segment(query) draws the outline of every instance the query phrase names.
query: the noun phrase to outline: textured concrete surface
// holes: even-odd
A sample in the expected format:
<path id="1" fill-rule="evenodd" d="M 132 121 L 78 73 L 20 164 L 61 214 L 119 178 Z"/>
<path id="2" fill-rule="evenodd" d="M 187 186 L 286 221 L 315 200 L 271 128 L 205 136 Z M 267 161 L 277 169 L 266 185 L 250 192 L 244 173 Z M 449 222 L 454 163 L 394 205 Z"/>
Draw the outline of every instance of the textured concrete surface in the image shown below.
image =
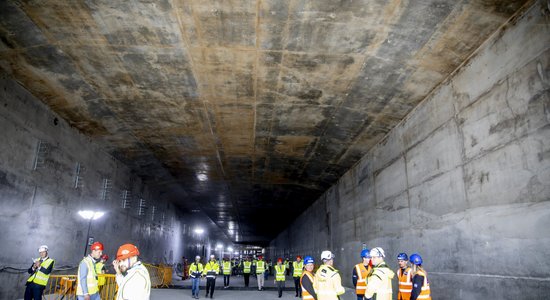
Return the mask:
<path id="1" fill-rule="evenodd" d="M 272 299 L 299 299 L 294 296 L 294 292 L 283 292 L 282 298 L 278 298 L 277 291 L 232 291 L 222 290 L 216 291 L 213 299 L 239 299 L 243 300 Z M 190 291 L 185 290 L 163 289 L 153 289 L 151 292 L 151 300 L 171 300 L 192 299 Z M 357 298 L 349 289 L 345 294 L 341 296 L 341 300 L 356 300 Z M 203 292 L 201 292 L 200 299 L 211 299 L 209 298 L 205 298 Z"/>
<path id="2" fill-rule="evenodd" d="M 396 255 L 400 252 L 418 252 L 423 256 L 435 299 L 545 299 L 550 288 L 550 272 L 543 258 L 550 255 L 550 174 L 550 28 L 546 1 L 541 1 L 497 33 L 451 78 L 438 88 L 334 185 L 271 243 L 268 252 L 274 256 L 302 254 L 319 255 L 322 250 L 331 248 L 336 254 L 335 264 L 345 275 L 344 282 L 351 286 L 351 267 L 358 262 L 363 243 L 369 248 L 379 246 L 385 249 L 391 266 L 397 268 Z"/>
<path id="3" fill-rule="evenodd" d="M 201 240 L 192 235 L 192 227 L 198 218 L 179 211 L 157 190 L 146 185 L 122 163 L 111 156 L 52 112 L 41 102 L 11 79 L 0 78 L 0 202 L 1 206 L 0 213 L 0 280 L 4 283 L 0 289 L 0 299 L 13 299 L 23 296 L 25 279 L 29 276 L 8 267 L 27 270 L 31 263 L 31 258 L 37 258 L 37 247 L 45 243 L 51 248 L 50 254 L 56 261 L 56 266 L 63 275 L 62 269 L 76 266 L 83 255 L 88 223 L 77 215 L 78 210 L 90 209 L 106 211 L 106 216 L 93 222 L 90 235 L 105 244 L 107 254 L 113 258 L 116 254 L 116 249 L 124 243 L 131 242 L 139 246 L 143 260 L 152 263 L 178 263 L 182 255 L 193 256 L 197 253 L 196 243 L 209 244 L 209 239 Z M 200 222 L 209 232 L 209 238 L 224 237 L 213 223 Z M 138 214 L 140 197 L 147 201 L 143 216 Z M 47 144 L 36 162 L 36 156 L 39 140 Z M 124 190 L 128 191 L 129 208 L 122 208 Z M 76 165 L 80 163 L 79 183 L 76 184 Z M 110 179 L 110 188 L 103 189 L 104 179 Z"/>
<path id="4" fill-rule="evenodd" d="M 237 242 L 266 243 L 317 198 L 376 144 L 446 77 L 529 0 L 431 0 L 415 1 L 393 0 L 225 0 L 106 1 L 102 0 L 68 1 L 9 0 L 0 2 L 0 67 L 75 127 L 101 144 L 104 149 L 123 161 L 147 182 L 174 192 L 170 200 L 185 210 L 201 210 Z M 264 222 L 262 216 L 274 210 L 285 211 L 278 222 Z"/>

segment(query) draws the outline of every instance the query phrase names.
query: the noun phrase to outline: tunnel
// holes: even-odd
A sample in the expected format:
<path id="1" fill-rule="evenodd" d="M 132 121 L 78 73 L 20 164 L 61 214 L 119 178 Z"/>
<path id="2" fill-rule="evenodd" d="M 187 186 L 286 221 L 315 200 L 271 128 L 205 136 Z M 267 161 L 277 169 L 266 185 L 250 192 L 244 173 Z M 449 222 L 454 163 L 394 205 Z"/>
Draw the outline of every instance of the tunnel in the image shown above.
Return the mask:
<path id="1" fill-rule="evenodd" d="M 548 0 L 177 0 L 79 1 L 0 0 L 0 287 L 0 299 L 23 299 L 29 269 L 43 244 L 55 262 L 51 276 L 74 274 L 92 244 L 99 241 L 112 261 L 121 245 L 128 243 L 138 246 L 142 263 L 171 268 L 173 279 L 162 291 L 153 288 L 151 299 L 172 299 L 158 293 L 179 292 L 177 299 L 192 299 L 184 274 L 184 258 L 192 262 L 195 256 L 237 259 L 261 256 L 272 262 L 310 255 L 319 266 L 322 251 L 330 251 L 346 292 L 340 299 L 356 299 L 352 275 L 364 249 L 383 248 L 388 269 L 398 270 L 398 253 L 421 254 L 433 299 L 549 299 L 550 284 L 550 4 Z M 218 283 L 218 299 L 276 299 L 276 293 L 257 295 L 245 289 L 225 290 Z M 398 281 L 392 279 L 392 299 L 398 299 Z M 294 298 L 292 282 L 284 292 Z"/>

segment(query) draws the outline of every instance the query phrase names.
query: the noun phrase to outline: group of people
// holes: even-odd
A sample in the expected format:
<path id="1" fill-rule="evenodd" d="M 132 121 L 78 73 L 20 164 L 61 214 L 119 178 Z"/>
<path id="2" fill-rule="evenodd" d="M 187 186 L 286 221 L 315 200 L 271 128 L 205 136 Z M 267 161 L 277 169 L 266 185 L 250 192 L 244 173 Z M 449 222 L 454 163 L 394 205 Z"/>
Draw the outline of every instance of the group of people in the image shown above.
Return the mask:
<path id="1" fill-rule="evenodd" d="M 385 253 L 382 248 L 377 247 L 370 250 L 366 249 L 361 251 L 362 262 L 356 265 L 353 269 L 352 278 L 358 300 L 372 299 L 381 300 L 392 300 L 392 280 L 396 274 L 389 268 L 385 262 Z M 398 291 L 397 300 L 404 300 L 431 299 L 430 287 L 426 272 L 422 266 L 423 261 L 420 255 L 415 253 L 408 257 L 406 253 L 400 253 L 397 257 L 399 267 L 397 271 Z M 409 259 L 412 267 L 409 267 Z"/>
<path id="2" fill-rule="evenodd" d="M 149 273 L 138 257 L 140 253 L 138 248 L 132 244 L 124 244 L 118 248 L 116 259 L 112 263 L 114 269 L 116 273 L 117 295 L 116 300 L 149 300 L 151 285 Z M 104 263 L 108 260 L 108 256 L 103 254 L 104 246 L 101 242 L 95 242 L 90 247 L 90 253 L 79 262 L 76 283 L 76 291 L 77 299 L 82 300 L 101 300 L 100 290 L 105 283 L 105 278 L 97 275 L 104 273 L 105 267 Z M 30 277 L 27 279 L 24 300 L 42 300 L 42 295 L 47 284 L 55 262 L 48 254 L 49 248 L 45 245 L 41 245 L 38 250 L 40 257 L 34 260 L 33 264 L 28 270 Z"/>

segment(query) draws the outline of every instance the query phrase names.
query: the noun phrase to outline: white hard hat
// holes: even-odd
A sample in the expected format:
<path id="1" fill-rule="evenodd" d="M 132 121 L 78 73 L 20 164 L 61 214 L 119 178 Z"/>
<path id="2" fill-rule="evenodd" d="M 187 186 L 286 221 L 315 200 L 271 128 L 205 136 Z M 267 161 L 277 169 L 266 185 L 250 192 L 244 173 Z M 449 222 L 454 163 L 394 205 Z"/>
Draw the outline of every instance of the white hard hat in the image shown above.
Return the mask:
<path id="1" fill-rule="evenodd" d="M 48 246 L 46 245 L 42 245 L 38 248 L 38 252 L 47 252 L 48 250 Z"/>
<path id="2" fill-rule="evenodd" d="M 370 250 L 370 256 L 373 257 L 385 257 L 385 253 L 383 249 L 379 247 L 377 247 Z"/>
<path id="3" fill-rule="evenodd" d="M 196 259 L 200 259 L 200 256 L 197 255 L 195 258 Z"/>
<path id="4" fill-rule="evenodd" d="M 210 254 L 210 258 L 215 258 L 215 255 L 212 254 L 211 256 Z"/>
<path id="5" fill-rule="evenodd" d="M 331 251 L 327 250 L 326 250 L 321 253 L 321 259 L 325 260 L 329 260 L 334 258 L 335 257 L 333 253 Z"/>

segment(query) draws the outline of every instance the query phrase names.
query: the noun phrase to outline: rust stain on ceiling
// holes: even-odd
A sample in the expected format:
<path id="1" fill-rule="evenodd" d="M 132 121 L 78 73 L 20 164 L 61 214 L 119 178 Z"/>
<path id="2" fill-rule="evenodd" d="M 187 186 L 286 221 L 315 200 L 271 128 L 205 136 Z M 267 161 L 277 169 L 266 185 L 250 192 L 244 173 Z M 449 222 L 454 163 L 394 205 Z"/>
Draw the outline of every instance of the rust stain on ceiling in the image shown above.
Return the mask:
<path id="1" fill-rule="evenodd" d="M 74 126 L 91 137 L 159 189 L 171 189 L 171 200 L 185 210 L 200 209 L 236 242 L 260 244 L 267 242 L 316 199 L 391 129 L 436 86 L 463 62 L 491 34 L 528 1 L 524 0 L 491 1 L 487 0 L 353 0 L 231 0 L 221 1 L 205 0 L 115 1 L 93 0 L 68 1 L 13 0 L 0 2 L 0 67 L 2 72 L 15 79 Z M 284 212 L 284 223 L 265 222 L 264 216 L 275 211 Z"/>

